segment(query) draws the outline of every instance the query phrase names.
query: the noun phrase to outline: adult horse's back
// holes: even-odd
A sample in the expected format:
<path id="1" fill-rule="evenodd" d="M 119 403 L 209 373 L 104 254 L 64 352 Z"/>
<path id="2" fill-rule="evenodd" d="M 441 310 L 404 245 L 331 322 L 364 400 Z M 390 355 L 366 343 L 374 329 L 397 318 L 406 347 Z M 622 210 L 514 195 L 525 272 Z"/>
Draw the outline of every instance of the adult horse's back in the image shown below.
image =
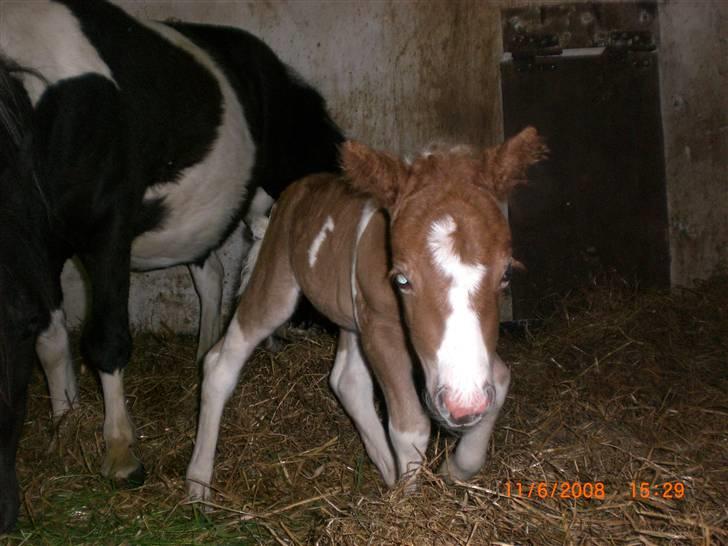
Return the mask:
<path id="1" fill-rule="evenodd" d="M 218 338 L 223 266 L 214 251 L 239 222 L 263 213 L 290 182 L 312 172 L 337 170 L 340 133 L 328 116 L 321 95 L 296 78 L 265 44 L 241 30 L 200 25 L 140 22 L 105 1 L 41 0 L 32 2 L 8 1 L 0 4 L 0 302 L 0 533 L 13 525 L 19 508 L 14 460 L 24 412 L 29 373 L 37 354 L 47 375 L 54 414 L 58 418 L 78 401 L 62 307 L 60 273 L 67 258 L 78 255 L 90 279 L 92 299 L 82 338 L 84 358 L 99 371 L 105 399 L 104 434 L 107 450 L 101 471 L 117 479 L 142 479 L 144 470 L 132 452 L 134 433 L 124 402 L 122 375 L 131 351 L 128 318 L 129 269 L 147 270 L 188 263 L 201 303 L 200 355 Z"/>

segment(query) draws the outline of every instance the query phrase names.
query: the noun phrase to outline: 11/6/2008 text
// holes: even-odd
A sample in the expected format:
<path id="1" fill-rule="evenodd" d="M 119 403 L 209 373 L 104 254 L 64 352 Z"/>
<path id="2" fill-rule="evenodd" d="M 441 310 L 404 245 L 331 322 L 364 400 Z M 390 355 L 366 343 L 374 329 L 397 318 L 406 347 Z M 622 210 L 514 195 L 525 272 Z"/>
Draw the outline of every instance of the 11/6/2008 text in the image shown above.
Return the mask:
<path id="1" fill-rule="evenodd" d="M 608 493 L 606 483 L 599 481 L 593 481 L 533 482 L 507 481 L 504 484 L 504 496 L 509 497 L 536 498 L 541 499 L 555 498 L 562 499 L 589 499 L 604 500 Z M 671 481 L 660 483 L 655 483 L 644 481 L 633 481 L 628 484 L 627 492 L 632 499 L 646 499 L 652 497 L 667 499 L 681 500 L 685 498 L 686 488 L 684 483 L 679 481 Z"/>

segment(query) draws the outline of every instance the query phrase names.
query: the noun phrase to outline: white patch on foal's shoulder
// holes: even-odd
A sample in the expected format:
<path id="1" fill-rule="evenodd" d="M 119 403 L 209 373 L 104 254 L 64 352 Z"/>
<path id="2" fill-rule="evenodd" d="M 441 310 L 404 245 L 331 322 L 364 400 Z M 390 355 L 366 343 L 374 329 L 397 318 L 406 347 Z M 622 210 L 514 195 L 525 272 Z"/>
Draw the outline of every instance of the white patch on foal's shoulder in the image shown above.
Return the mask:
<path id="1" fill-rule="evenodd" d="M 374 215 L 379 209 L 372 199 L 365 201 L 357 227 L 356 239 L 354 245 L 351 272 L 351 288 L 354 322 L 358 325 L 357 302 L 358 292 L 356 278 L 358 258 L 358 245 L 370 221 Z"/>
<path id="2" fill-rule="evenodd" d="M 489 361 L 488 354 L 477 313 L 470 303 L 472 295 L 478 290 L 487 270 L 484 264 L 465 264 L 455 250 L 453 236 L 458 226 L 451 216 L 447 215 L 431 225 L 427 243 L 434 263 L 450 282 L 447 300 L 450 306 L 450 312 L 446 319 L 443 337 L 437 355 L 440 384 L 449 388 L 454 398 L 467 402 L 471 396 L 481 391 L 482 386 L 488 378 Z"/>
<path id="3" fill-rule="evenodd" d="M 313 268 L 317 260 L 319 251 L 329 232 L 333 232 L 334 228 L 334 222 L 332 216 L 327 216 L 326 220 L 321 229 L 314 239 L 308 251 L 308 259 L 310 267 Z"/>

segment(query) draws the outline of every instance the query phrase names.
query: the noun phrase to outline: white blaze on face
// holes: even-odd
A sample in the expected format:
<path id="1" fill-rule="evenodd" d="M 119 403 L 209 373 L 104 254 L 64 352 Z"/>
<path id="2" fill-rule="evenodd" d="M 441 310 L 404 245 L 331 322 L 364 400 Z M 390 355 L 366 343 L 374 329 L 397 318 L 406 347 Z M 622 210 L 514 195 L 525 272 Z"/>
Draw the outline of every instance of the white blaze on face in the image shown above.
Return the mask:
<path id="1" fill-rule="evenodd" d="M 325 240 L 329 232 L 333 232 L 334 228 L 334 223 L 331 216 L 327 216 L 326 221 L 312 243 L 308 251 L 308 259 L 310 267 L 313 268 L 317 260 L 318 254 L 321 246 Z"/>
<path id="2" fill-rule="evenodd" d="M 453 234 L 458 226 L 449 214 L 432 224 L 428 237 L 428 244 L 434 263 L 450 282 L 447 298 L 450 308 L 445 323 L 444 334 L 436 355 L 438 364 L 439 386 L 448 388 L 453 399 L 465 404 L 473 400 L 475 396 L 482 395 L 482 388 L 488 377 L 490 366 L 488 353 L 482 333 L 479 317 L 471 304 L 471 297 L 477 290 L 486 272 L 486 267 L 481 264 L 470 265 L 462 262 L 454 247 Z"/>

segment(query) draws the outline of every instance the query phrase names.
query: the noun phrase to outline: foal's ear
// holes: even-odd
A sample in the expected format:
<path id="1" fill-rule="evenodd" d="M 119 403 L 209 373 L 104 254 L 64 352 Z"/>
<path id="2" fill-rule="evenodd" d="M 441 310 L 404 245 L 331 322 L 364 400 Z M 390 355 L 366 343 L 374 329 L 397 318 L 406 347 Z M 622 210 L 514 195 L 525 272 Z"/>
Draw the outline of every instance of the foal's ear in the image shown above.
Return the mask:
<path id="1" fill-rule="evenodd" d="M 511 191 L 516 185 L 526 182 L 526 172 L 529 166 L 545 158 L 548 150 L 542 138 L 533 127 L 528 127 L 499 146 L 491 148 L 485 150 L 485 166 L 484 173 L 486 184 L 500 200 L 505 200 Z"/>
<path id="2" fill-rule="evenodd" d="M 365 145 L 355 141 L 347 141 L 341 147 L 341 161 L 343 169 L 350 181 L 351 186 L 362 193 L 368 194 L 375 198 L 382 207 L 389 208 L 393 206 L 407 177 L 407 168 L 401 160 L 393 155 L 386 152 L 374 150 Z"/>

